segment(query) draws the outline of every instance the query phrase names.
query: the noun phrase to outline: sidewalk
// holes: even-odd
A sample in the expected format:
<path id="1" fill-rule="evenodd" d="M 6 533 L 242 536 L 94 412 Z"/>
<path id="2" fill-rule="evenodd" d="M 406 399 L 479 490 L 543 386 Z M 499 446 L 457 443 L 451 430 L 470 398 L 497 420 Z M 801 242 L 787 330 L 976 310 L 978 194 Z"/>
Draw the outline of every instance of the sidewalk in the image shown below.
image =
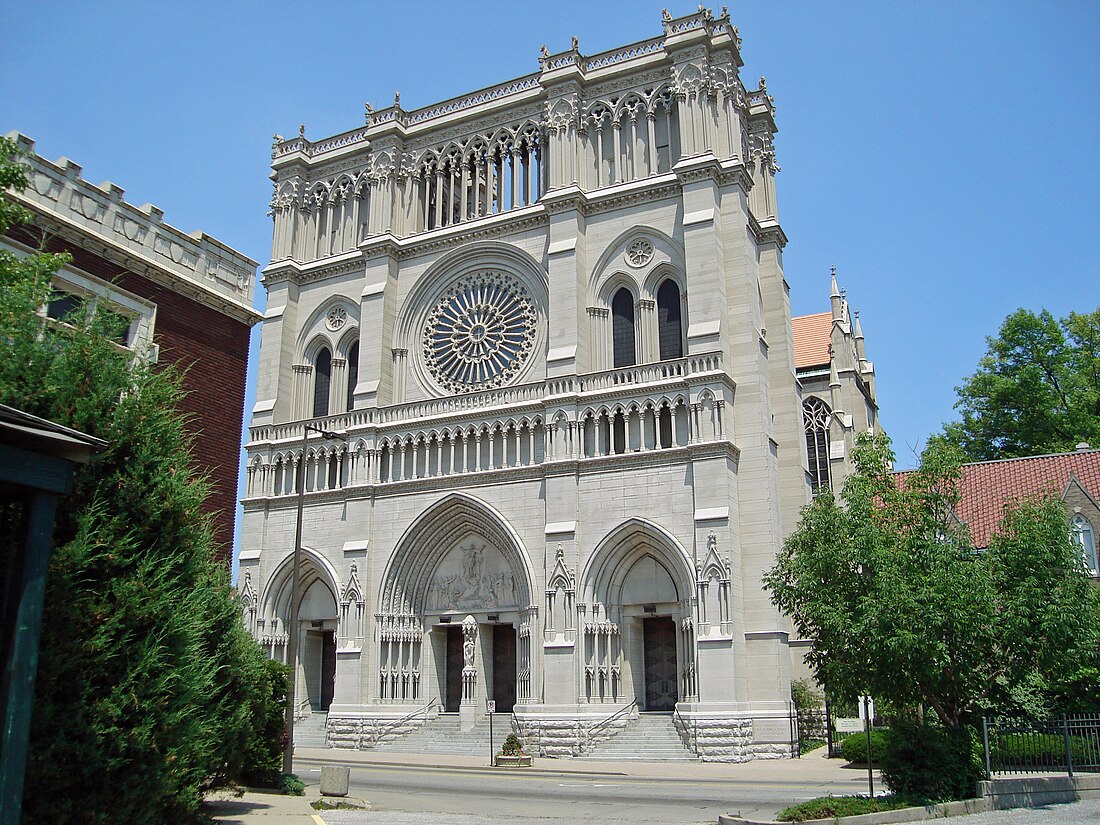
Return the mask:
<path id="1" fill-rule="evenodd" d="M 312 796 L 295 797 L 272 793 L 247 792 L 240 796 L 227 792 L 218 792 L 208 795 L 204 809 L 220 825 L 319 825 L 319 821 L 312 817 L 316 813 L 308 804 L 316 797 L 316 791 Z"/>

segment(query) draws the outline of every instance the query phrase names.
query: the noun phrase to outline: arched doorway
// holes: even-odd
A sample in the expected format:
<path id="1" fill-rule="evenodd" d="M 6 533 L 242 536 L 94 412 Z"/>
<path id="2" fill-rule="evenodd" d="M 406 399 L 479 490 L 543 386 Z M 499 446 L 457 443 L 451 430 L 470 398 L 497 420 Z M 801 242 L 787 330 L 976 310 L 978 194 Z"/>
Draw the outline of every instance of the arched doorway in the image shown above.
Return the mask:
<path id="1" fill-rule="evenodd" d="M 296 679 L 296 696 L 314 711 L 327 711 L 334 698 L 336 670 L 336 637 L 338 613 L 335 591 L 335 575 L 329 564 L 318 554 L 308 548 L 303 548 L 300 568 L 298 614 L 299 646 Z M 260 637 L 271 657 L 286 663 L 292 587 L 293 558 L 289 554 L 274 571 L 261 601 Z"/>
<path id="2" fill-rule="evenodd" d="M 694 618 L 691 603 L 692 577 L 685 553 L 661 527 L 642 519 L 632 519 L 612 531 L 597 547 L 584 574 L 582 593 L 583 668 L 581 696 L 590 703 L 620 703 L 636 700 L 641 711 L 672 711 L 678 701 L 696 699 Z"/>
<path id="3" fill-rule="evenodd" d="M 517 536 L 498 513 L 471 496 L 453 493 L 431 507 L 412 524 L 399 543 L 384 576 L 380 605 L 378 697 L 382 702 L 419 703 L 438 698 L 445 712 L 458 712 L 467 707 L 484 708 L 484 700 L 495 700 L 497 712 L 511 711 L 516 703 L 534 700 L 531 647 L 535 610 L 531 605 L 530 564 Z"/>

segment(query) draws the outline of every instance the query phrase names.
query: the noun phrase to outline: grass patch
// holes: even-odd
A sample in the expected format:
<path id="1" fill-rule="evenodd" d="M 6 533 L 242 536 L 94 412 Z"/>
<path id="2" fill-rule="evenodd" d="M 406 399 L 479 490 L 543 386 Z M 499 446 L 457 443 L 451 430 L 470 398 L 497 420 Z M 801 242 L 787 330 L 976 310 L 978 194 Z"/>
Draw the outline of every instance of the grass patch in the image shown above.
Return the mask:
<path id="1" fill-rule="evenodd" d="M 815 739 L 807 739 L 800 742 L 800 754 L 806 754 L 825 746 L 826 744 L 825 740 Z"/>
<path id="2" fill-rule="evenodd" d="M 806 801 L 782 810 L 777 816 L 777 820 L 783 822 L 803 822 L 809 820 L 842 817 L 895 810 L 922 804 L 913 800 L 891 796 L 873 798 L 848 796 L 824 797 Z"/>
<path id="3" fill-rule="evenodd" d="M 313 809 L 322 811 L 341 810 L 364 810 L 359 806 L 343 802 L 331 802 L 325 799 L 318 799 L 310 804 Z"/>

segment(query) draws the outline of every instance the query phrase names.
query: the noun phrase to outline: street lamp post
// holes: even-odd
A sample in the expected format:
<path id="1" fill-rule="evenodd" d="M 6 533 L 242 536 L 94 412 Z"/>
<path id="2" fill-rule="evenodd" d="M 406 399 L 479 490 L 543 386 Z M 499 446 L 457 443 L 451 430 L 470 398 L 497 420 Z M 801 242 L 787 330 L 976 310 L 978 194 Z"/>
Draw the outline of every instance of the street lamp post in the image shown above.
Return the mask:
<path id="1" fill-rule="evenodd" d="M 292 569 L 292 584 L 289 617 L 287 660 L 290 669 L 285 714 L 286 744 L 283 756 L 283 773 L 292 773 L 294 746 L 294 734 L 298 656 L 299 594 L 304 496 L 306 479 L 305 472 L 306 453 L 310 431 L 316 432 L 324 438 L 346 440 L 342 434 L 304 423 L 300 458 L 296 476 L 297 488 L 297 507 Z"/>

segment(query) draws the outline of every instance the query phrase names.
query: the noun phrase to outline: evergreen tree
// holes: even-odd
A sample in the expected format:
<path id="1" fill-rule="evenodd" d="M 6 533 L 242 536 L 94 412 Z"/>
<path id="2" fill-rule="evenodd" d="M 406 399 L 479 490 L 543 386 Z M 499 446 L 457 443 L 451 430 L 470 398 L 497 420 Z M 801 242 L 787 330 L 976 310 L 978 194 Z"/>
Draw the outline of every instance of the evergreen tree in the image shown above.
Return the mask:
<path id="1" fill-rule="evenodd" d="M 59 511 L 48 580 L 24 804 L 27 823 L 183 823 L 200 820 L 198 806 L 205 788 L 236 777 L 245 767 L 244 755 L 257 749 L 252 732 L 263 727 L 273 697 L 263 652 L 244 630 L 225 567 L 215 558 L 211 526 L 202 508 L 208 485 L 196 475 L 188 452 L 189 438 L 177 406 L 182 393 L 179 375 L 171 369 L 157 368 L 112 343 L 123 319 L 90 300 L 60 323 L 46 320 L 41 311 L 51 296 L 51 277 L 66 256 L 37 255 L 21 258 L 0 250 L 0 337 L 8 350 L 0 361 L 0 402 L 102 438 L 109 445 L 78 473 L 74 491 Z M 26 186 L 13 142 L 0 142 L 0 181 L 6 190 Z M 0 231 L 28 216 L 5 197 L 0 204 Z M 279 752 L 277 742 L 267 744 L 267 758 Z"/>

